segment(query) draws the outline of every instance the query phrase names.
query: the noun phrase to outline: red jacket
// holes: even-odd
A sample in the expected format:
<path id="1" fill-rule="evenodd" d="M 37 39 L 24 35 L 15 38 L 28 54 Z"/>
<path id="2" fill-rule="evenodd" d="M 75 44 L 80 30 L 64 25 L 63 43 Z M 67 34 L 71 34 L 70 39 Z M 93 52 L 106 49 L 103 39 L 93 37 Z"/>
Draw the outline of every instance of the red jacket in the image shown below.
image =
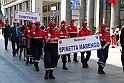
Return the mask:
<path id="1" fill-rule="evenodd" d="M 70 34 L 70 37 L 77 37 L 78 35 L 78 30 L 76 26 L 72 26 L 70 24 L 67 28 Z"/>
<path id="2" fill-rule="evenodd" d="M 30 36 L 30 32 L 35 29 L 33 28 L 28 27 L 28 28 L 25 29 L 24 34 L 24 38 L 28 38 Z"/>
<path id="3" fill-rule="evenodd" d="M 66 29 L 68 28 L 61 28 L 59 32 L 60 36 L 60 38 L 68 38 L 69 36 L 70 35 L 68 30 Z"/>
<path id="4" fill-rule="evenodd" d="M 54 43 L 58 43 L 58 39 L 57 41 L 51 41 L 51 39 L 56 38 L 58 38 L 59 40 L 60 36 L 59 34 L 55 29 L 53 33 L 50 29 L 49 27 L 45 33 L 44 31 L 44 40 L 47 44 Z"/>
<path id="5" fill-rule="evenodd" d="M 37 45 L 40 46 L 41 45 L 42 47 L 43 41 L 44 31 L 42 29 L 36 30 L 38 29 L 33 29 L 30 33 L 30 37 L 33 45 Z"/>
<path id="6" fill-rule="evenodd" d="M 82 28 L 79 32 L 78 36 L 81 37 L 82 36 L 86 36 L 91 35 L 91 31 L 86 28 L 87 29 Z"/>
<path id="7" fill-rule="evenodd" d="M 110 33 L 106 31 L 102 31 L 102 30 L 96 33 L 100 35 L 100 41 L 107 41 L 107 43 L 111 44 Z"/>

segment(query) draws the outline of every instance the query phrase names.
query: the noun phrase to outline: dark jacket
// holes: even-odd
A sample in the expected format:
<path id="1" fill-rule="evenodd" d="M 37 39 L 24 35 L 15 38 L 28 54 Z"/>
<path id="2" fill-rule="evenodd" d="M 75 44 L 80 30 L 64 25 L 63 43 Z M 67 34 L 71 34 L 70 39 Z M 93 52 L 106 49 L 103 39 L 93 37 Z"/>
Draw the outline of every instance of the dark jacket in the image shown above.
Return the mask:
<path id="1" fill-rule="evenodd" d="M 9 25 L 5 25 L 5 28 L 2 29 L 2 34 L 5 34 L 3 35 L 9 37 L 10 31 L 11 26 Z"/>
<path id="2" fill-rule="evenodd" d="M 122 28 L 120 36 L 120 41 L 121 45 L 124 45 L 124 28 Z"/>
<path id="3" fill-rule="evenodd" d="M 19 36 L 20 28 L 18 27 L 17 26 L 18 34 L 17 36 L 16 32 L 16 28 L 14 26 L 10 28 L 10 40 L 13 41 L 19 42 Z"/>

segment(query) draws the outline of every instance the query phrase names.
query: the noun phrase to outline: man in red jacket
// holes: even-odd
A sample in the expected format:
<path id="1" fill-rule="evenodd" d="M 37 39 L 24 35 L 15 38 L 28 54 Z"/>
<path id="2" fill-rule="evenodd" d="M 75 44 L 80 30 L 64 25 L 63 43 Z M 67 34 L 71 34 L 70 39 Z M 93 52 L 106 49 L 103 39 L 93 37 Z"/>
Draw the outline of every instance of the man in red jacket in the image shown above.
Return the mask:
<path id="1" fill-rule="evenodd" d="M 85 68 L 89 67 L 88 63 L 87 63 L 90 58 L 91 54 L 91 51 L 86 51 L 86 55 L 87 53 L 86 58 L 84 56 L 85 52 L 81 52 L 81 61 L 83 68 Z M 87 21 L 83 21 L 82 24 L 83 27 L 82 28 L 79 32 L 79 37 L 86 36 L 87 36 L 91 35 L 91 31 L 88 29 L 87 28 Z"/>
<path id="2" fill-rule="evenodd" d="M 76 26 L 74 26 L 74 24 L 75 20 L 73 19 L 71 19 L 70 22 L 70 24 L 67 28 L 70 34 L 70 38 L 77 37 L 78 35 L 78 30 Z M 74 53 L 74 56 L 73 61 L 78 62 L 77 57 L 77 53 Z M 71 62 L 70 55 L 69 53 L 68 56 L 68 62 Z"/>

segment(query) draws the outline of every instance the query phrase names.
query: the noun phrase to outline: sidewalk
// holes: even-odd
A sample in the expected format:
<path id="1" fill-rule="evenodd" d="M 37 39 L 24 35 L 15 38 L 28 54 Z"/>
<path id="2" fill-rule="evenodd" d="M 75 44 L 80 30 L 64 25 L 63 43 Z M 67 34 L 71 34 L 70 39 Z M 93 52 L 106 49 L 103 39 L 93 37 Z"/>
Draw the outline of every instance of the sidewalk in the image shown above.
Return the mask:
<path id="1" fill-rule="evenodd" d="M 96 51 L 92 51 L 91 60 L 90 58 L 89 65 L 90 67 L 87 69 L 82 68 L 81 63 L 75 63 L 73 62 L 67 63 L 69 70 L 63 70 L 62 68 L 61 57 L 60 59 L 57 67 L 54 72 L 54 74 L 56 78 L 55 80 L 50 80 L 52 79 L 45 80 L 44 77 L 44 72 L 45 72 L 43 64 L 43 60 L 40 60 L 40 65 L 39 63 L 40 69 L 40 71 L 38 72 L 36 72 L 34 67 L 32 66 L 34 65 L 25 65 L 25 63 L 22 57 L 22 60 L 19 60 L 19 58 L 17 56 L 15 57 L 12 56 L 11 45 L 11 43 L 9 43 L 9 47 L 7 51 L 5 50 L 4 49 L 4 43 L 2 35 L 0 33 L 0 83 L 123 83 L 124 81 L 124 75 L 122 72 L 121 59 L 120 61 L 121 56 L 120 51 L 118 48 L 110 48 L 109 56 L 107 62 L 105 69 L 106 74 L 105 75 L 101 75 L 97 74 L 97 60 L 98 60 Z M 80 62 L 80 52 L 78 55 L 78 59 Z M 73 56 L 72 57 L 73 59 Z"/>

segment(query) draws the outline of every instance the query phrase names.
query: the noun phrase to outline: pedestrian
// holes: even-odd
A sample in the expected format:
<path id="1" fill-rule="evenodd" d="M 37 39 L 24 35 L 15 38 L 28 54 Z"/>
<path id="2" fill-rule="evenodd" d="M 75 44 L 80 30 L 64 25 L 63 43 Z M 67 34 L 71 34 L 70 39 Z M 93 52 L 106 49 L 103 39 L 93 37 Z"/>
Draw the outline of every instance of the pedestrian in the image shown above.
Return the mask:
<path id="1" fill-rule="evenodd" d="M 110 29 L 112 30 L 111 33 L 111 42 L 112 48 L 115 48 L 116 44 L 116 37 L 115 28 L 113 27 Z"/>
<path id="2" fill-rule="evenodd" d="M 77 20 L 71 19 L 70 22 L 70 24 L 67 28 L 70 33 L 70 38 L 77 37 L 78 35 L 78 30 L 76 26 L 75 27 L 74 22 Z M 74 57 L 73 60 L 74 62 L 78 62 L 77 57 L 77 53 L 74 53 Z M 68 54 L 68 62 L 71 62 L 70 54 Z"/>
<path id="3" fill-rule="evenodd" d="M 105 24 L 102 24 L 102 27 L 100 31 L 96 33 L 99 34 L 100 38 L 100 40 L 102 48 L 98 50 L 97 51 L 97 55 L 99 59 L 98 63 L 97 61 L 98 65 L 98 74 L 105 74 L 105 72 L 103 70 L 105 66 L 107 58 L 108 58 L 108 53 L 109 47 L 111 43 L 110 35 L 109 31 L 108 33 L 106 29 L 107 25 L 108 24 L 103 23 Z"/>
<path id="4" fill-rule="evenodd" d="M 19 31 L 20 33 L 19 29 L 20 30 L 18 26 L 17 27 L 17 22 L 16 21 L 14 22 L 13 23 L 14 26 L 10 28 L 10 40 L 12 44 L 13 55 L 14 57 L 17 53 L 18 56 L 19 46 Z M 16 43 L 17 48 L 16 50 L 15 45 Z"/>
<path id="5" fill-rule="evenodd" d="M 123 74 L 124 72 L 124 26 L 122 26 L 120 37 L 120 42 L 122 50 L 121 51 L 121 59 L 123 70 Z"/>
<path id="6" fill-rule="evenodd" d="M 46 79 L 51 78 L 51 79 L 55 79 L 55 76 L 53 75 L 53 71 L 56 66 L 56 65 L 58 58 L 58 44 L 59 34 L 56 30 L 55 27 L 56 29 L 55 24 L 54 20 L 53 22 L 52 20 L 49 24 L 50 28 L 46 29 L 48 30 L 44 33 L 44 42 L 45 40 L 44 53 L 45 53 L 44 56 L 44 65 L 46 70 L 44 78 Z"/>
<path id="7" fill-rule="evenodd" d="M 26 45 L 28 43 L 27 40 L 29 39 L 30 33 L 33 29 L 34 30 L 35 25 L 34 22 L 35 21 L 30 20 L 29 23 L 29 27 L 26 28 L 24 32 L 24 39 L 26 39 Z M 26 49 L 27 53 L 26 58 L 27 62 L 26 60 L 26 66 L 28 63 L 33 64 L 33 60 L 32 47 L 32 41 L 30 41 L 30 45 L 31 43 L 30 48 L 28 48 Z"/>
<path id="8" fill-rule="evenodd" d="M 85 51 L 87 52 L 81 52 L 81 59 L 82 67 L 84 68 L 88 68 L 89 67 L 88 63 L 87 63 L 90 58 L 91 54 L 91 51 Z M 83 21 L 82 24 L 83 27 L 82 28 L 79 32 L 79 37 L 88 36 L 92 34 L 90 30 L 88 29 L 87 28 L 87 21 Z M 85 58 L 84 54 L 86 53 L 87 54 Z"/>
<path id="9" fill-rule="evenodd" d="M 35 23 L 36 28 L 35 29 L 31 31 L 30 36 L 30 38 L 28 40 L 28 46 L 27 46 L 29 49 L 31 44 L 32 46 L 32 51 L 34 58 L 34 64 L 36 71 L 39 71 L 39 67 L 38 64 L 41 57 L 41 52 L 43 45 L 43 38 L 44 32 L 41 28 L 40 30 L 40 23 L 41 22 L 37 21 Z M 30 45 L 30 40 L 32 42 Z"/>
<path id="10" fill-rule="evenodd" d="M 66 26 L 66 21 L 63 20 L 61 23 L 61 27 L 59 31 L 60 37 L 60 39 L 64 39 L 69 38 L 69 34 L 70 35 L 68 30 Z M 62 68 L 66 70 L 68 70 L 67 65 L 66 67 L 67 57 L 66 59 L 67 54 L 61 56 L 62 58 L 63 67 Z"/>
<path id="11" fill-rule="evenodd" d="M 24 61 L 26 61 L 26 46 L 27 48 L 25 39 L 23 39 L 24 34 L 24 30 L 28 27 L 26 26 L 22 26 L 21 28 L 21 32 L 19 33 L 20 45 L 20 52 L 19 59 L 21 59 L 22 53 L 24 49 Z"/>
<path id="12" fill-rule="evenodd" d="M 5 28 L 2 28 L 2 33 L 4 37 L 5 49 L 6 51 L 7 49 L 8 43 L 10 31 L 11 26 L 9 25 L 9 21 L 7 19 L 5 22 Z"/>

